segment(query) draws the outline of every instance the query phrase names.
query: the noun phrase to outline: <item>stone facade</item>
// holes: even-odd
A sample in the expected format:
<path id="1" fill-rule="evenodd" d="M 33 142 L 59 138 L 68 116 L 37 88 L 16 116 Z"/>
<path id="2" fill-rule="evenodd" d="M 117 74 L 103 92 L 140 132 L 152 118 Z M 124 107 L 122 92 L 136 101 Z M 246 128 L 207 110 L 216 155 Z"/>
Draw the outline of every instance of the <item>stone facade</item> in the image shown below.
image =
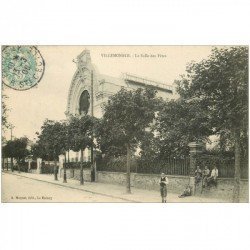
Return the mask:
<path id="1" fill-rule="evenodd" d="M 72 80 L 68 93 L 68 97 L 66 115 L 82 115 L 80 111 L 81 109 L 80 104 L 81 106 L 81 96 L 86 90 L 89 94 L 89 100 L 85 101 L 90 103 L 86 113 L 87 114 L 92 115 L 92 114 L 96 117 L 102 117 L 102 105 L 107 102 L 109 97 L 116 93 L 122 88 L 131 89 L 144 88 L 148 86 L 155 88 L 157 91 L 157 95 L 161 97 L 166 100 L 176 99 L 177 95 L 172 85 L 169 85 L 137 76 L 126 73 L 123 73 L 121 77 L 117 78 L 99 73 L 97 67 L 92 64 L 89 50 L 85 50 L 79 55 L 78 55 L 76 60 L 77 68 Z"/>

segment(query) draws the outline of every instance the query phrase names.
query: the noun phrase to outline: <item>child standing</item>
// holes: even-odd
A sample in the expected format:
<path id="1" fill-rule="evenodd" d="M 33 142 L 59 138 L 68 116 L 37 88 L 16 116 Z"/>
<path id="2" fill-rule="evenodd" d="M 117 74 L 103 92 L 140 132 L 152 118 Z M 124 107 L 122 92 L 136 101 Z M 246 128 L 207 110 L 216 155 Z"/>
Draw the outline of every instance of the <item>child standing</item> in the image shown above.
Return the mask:
<path id="1" fill-rule="evenodd" d="M 162 203 L 166 203 L 167 191 L 168 179 L 166 175 L 164 174 L 166 173 L 162 173 L 161 176 L 159 183 L 160 185 L 160 191 L 162 199 Z"/>

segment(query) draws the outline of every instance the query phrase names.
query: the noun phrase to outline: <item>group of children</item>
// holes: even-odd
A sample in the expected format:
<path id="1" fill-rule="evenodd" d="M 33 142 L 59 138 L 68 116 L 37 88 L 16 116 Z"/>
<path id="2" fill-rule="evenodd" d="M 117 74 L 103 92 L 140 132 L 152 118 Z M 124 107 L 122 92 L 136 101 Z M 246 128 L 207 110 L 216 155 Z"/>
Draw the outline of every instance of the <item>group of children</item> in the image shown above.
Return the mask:
<path id="1" fill-rule="evenodd" d="M 202 181 L 203 188 L 204 187 L 210 187 L 212 185 L 217 186 L 218 170 L 216 166 L 215 165 L 213 169 L 212 170 L 210 175 L 210 171 L 206 165 L 203 171 L 202 171 L 198 165 L 197 168 L 195 171 L 195 185 L 197 185 Z"/>

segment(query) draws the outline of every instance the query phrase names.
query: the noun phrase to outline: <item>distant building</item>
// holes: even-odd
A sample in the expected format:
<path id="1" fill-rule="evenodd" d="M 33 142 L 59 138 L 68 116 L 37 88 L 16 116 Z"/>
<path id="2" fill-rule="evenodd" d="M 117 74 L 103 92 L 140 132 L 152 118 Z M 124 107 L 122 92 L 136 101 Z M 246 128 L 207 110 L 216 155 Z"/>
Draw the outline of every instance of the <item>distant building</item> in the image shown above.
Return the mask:
<path id="1" fill-rule="evenodd" d="M 179 98 L 173 86 L 152 80 L 126 73 L 123 73 L 120 78 L 116 78 L 99 73 L 98 69 L 92 64 L 89 50 L 85 50 L 76 58 L 77 69 L 73 77 L 68 93 L 67 108 L 65 113 L 67 117 L 70 115 L 86 115 L 84 114 L 92 115 L 99 118 L 103 116 L 103 104 L 107 102 L 110 96 L 118 92 L 121 88 L 132 89 L 136 89 L 140 87 L 145 87 L 149 86 L 155 88 L 157 91 L 157 95 L 161 97 L 165 100 L 169 100 Z M 70 161 L 75 160 L 79 160 L 80 153 L 70 152 Z M 84 160 L 87 161 L 90 159 L 90 152 L 85 149 L 84 156 Z"/>

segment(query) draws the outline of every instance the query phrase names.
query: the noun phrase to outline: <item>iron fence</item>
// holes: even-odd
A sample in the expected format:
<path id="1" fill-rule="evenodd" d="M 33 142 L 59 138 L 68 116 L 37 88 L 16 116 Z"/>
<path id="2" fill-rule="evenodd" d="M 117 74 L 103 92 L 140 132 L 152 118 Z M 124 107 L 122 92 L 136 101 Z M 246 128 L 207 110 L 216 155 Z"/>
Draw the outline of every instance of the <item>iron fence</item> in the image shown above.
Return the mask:
<path id="1" fill-rule="evenodd" d="M 131 173 L 154 174 L 159 174 L 163 172 L 169 175 L 176 175 L 189 176 L 190 168 L 190 157 L 179 157 L 181 158 L 174 157 L 170 157 L 164 160 L 145 160 L 132 158 L 131 163 Z M 225 158 L 206 156 L 200 156 L 196 162 L 200 167 L 203 170 L 206 165 L 211 171 L 216 164 L 219 174 L 219 178 L 234 178 L 235 166 L 235 162 L 234 158 Z M 126 159 L 122 157 L 114 159 L 99 159 L 96 161 L 97 165 L 97 171 L 127 172 Z M 241 179 L 248 179 L 248 160 L 241 160 Z"/>
<path id="2" fill-rule="evenodd" d="M 197 166 L 198 164 L 202 170 L 206 165 L 210 170 L 210 172 L 215 165 L 218 169 L 219 178 L 234 178 L 235 170 L 235 161 L 234 157 L 219 157 L 207 155 L 199 155 L 197 159 Z M 241 159 L 241 164 L 240 168 L 241 174 L 241 179 L 248 179 L 248 160 L 245 159 Z"/>
<path id="3" fill-rule="evenodd" d="M 188 176 L 190 168 L 190 157 L 170 157 L 164 160 L 145 160 L 138 158 L 131 158 L 131 173 L 154 174 L 159 174 L 163 172 L 169 175 L 177 175 Z M 235 170 L 235 161 L 233 157 L 217 157 L 209 155 L 199 155 L 196 160 L 196 164 L 203 170 L 206 165 L 211 171 L 214 165 L 216 165 L 218 169 L 219 174 L 219 178 L 233 178 Z M 96 159 L 97 171 L 123 172 L 127 172 L 126 157 L 118 157 L 120 158 L 100 159 Z M 248 179 L 248 160 L 241 159 L 241 179 Z M 47 174 L 54 174 L 54 163 L 46 164 L 43 161 L 42 166 L 42 173 Z M 66 164 L 66 169 L 80 169 L 80 162 L 71 162 Z M 28 172 L 28 163 L 20 164 L 20 172 Z M 83 168 L 90 168 L 92 163 L 84 161 Z M 32 162 L 30 166 L 32 170 L 37 168 L 37 162 Z M 6 170 L 8 165 L 8 169 L 11 170 L 11 163 L 9 162 L 4 164 Z M 13 165 L 14 170 L 18 171 L 18 166 L 15 164 Z"/>
<path id="4" fill-rule="evenodd" d="M 156 174 L 162 173 L 163 172 L 169 175 L 188 175 L 189 173 L 189 158 L 167 158 L 169 159 L 159 161 L 153 160 L 132 159 L 131 162 L 131 172 L 133 173 Z M 121 158 L 103 159 L 98 159 L 97 162 L 97 170 L 100 171 L 126 172 L 127 168 L 126 158 L 120 157 Z"/>
<path id="5" fill-rule="evenodd" d="M 164 172 L 168 175 L 188 175 L 189 173 L 189 163 L 190 161 L 188 157 L 182 158 L 170 158 L 170 157 L 165 160 L 156 161 L 155 159 L 154 161 L 148 160 L 138 160 L 138 167 L 136 172 L 138 173 L 157 174 Z"/>

